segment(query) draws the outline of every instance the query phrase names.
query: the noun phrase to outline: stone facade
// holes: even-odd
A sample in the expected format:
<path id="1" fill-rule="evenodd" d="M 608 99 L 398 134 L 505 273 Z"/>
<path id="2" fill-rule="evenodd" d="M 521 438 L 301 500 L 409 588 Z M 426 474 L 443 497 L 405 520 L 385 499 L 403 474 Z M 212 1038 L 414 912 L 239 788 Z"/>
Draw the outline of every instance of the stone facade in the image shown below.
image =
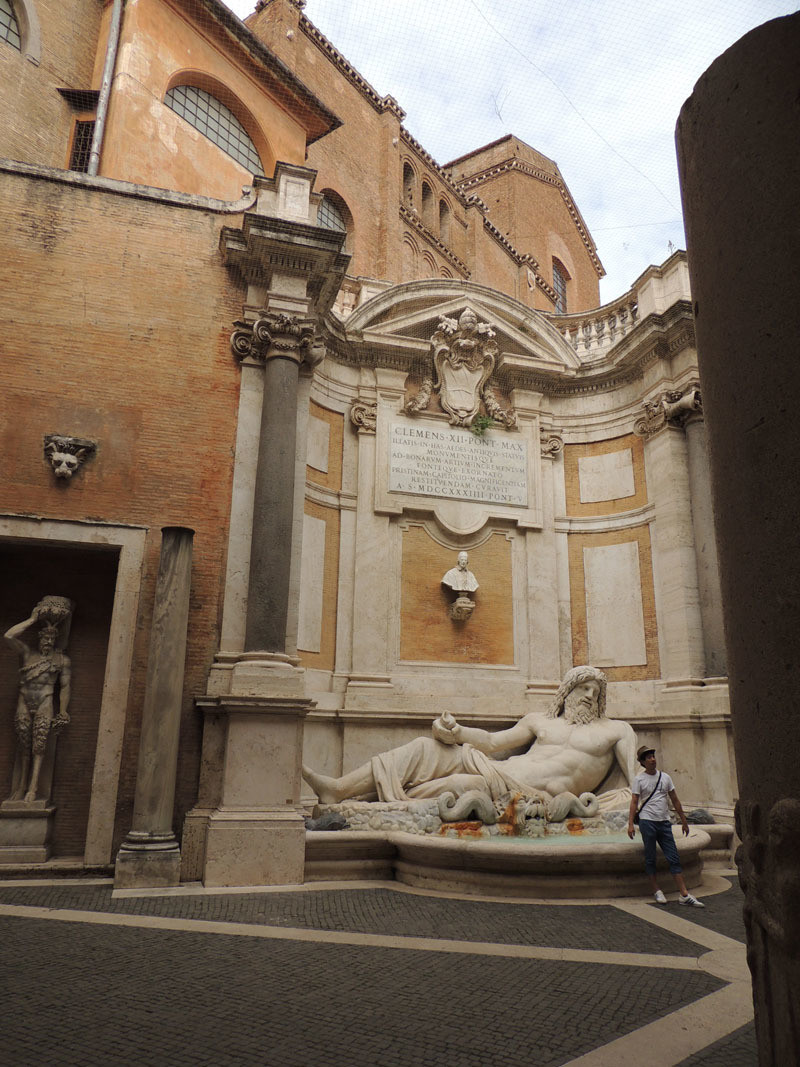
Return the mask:
<path id="1" fill-rule="evenodd" d="M 299 776 L 300 758 L 333 775 L 421 732 L 445 709 L 469 724 L 496 728 L 548 704 L 567 668 L 589 660 L 609 675 L 609 714 L 629 721 L 670 770 L 685 805 L 729 815 L 736 795 L 713 543 L 692 308 L 684 253 L 648 269 L 617 301 L 597 308 L 601 260 L 556 164 L 512 136 L 441 166 L 406 131 L 398 103 L 379 96 L 305 17 L 297 0 L 261 2 L 245 27 L 216 0 L 147 0 L 124 6 L 98 175 L 67 170 L 77 121 L 94 119 L 114 7 L 12 0 L 24 38 L 21 52 L 0 41 L 7 122 L 0 134 L 2 285 L 7 307 L 2 436 L 7 483 L 0 532 L 12 596 L 4 631 L 42 594 L 20 567 L 35 560 L 51 592 L 76 600 L 70 643 L 76 711 L 54 775 L 52 856 L 106 867 L 142 834 L 163 835 L 119 876 L 127 884 L 162 884 L 179 876 L 219 885 L 303 879 L 303 813 L 315 800 Z M 137 771 L 137 755 L 160 749 L 150 709 L 164 597 L 157 580 L 164 527 L 193 531 L 184 681 L 171 721 L 177 730 L 171 828 L 162 824 L 170 801 L 159 791 L 156 822 L 145 819 L 154 794 Z M 181 83 L 211 93 L 235 115 L 256 148 L 265 177 L 255 175 L 162 102 Z M 463 550 L 479 583 L 470 612 L 451 614 L 453 595 L 440 581 Z M 43 444 L 50 439 L 75 441 L 84 465 L 60 478 Z M 0 723 L 0 775 L 12 775 L 13 728 Z M 556 313 L 553 262 L 566 271 L 566 306 Z M 16 691 L 15 662 L 3 652 L 0 688 Z M 40 64 L 34 62 L 33 6 L 41 23 Z"/>

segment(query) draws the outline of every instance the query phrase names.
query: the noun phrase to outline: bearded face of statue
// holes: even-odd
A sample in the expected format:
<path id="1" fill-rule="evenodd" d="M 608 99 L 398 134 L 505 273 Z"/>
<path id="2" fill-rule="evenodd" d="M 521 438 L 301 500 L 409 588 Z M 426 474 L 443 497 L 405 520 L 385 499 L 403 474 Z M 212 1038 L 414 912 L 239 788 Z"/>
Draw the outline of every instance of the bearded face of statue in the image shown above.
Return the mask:
<path id="1" fill-rule="evenodd" d="M 567 722 L 578 724 L 588 723 L 593 721 L 599 717 L 599 705 L 600 683 L 592 679 L 577 683 L 567 696 L 564 703 L 564 717 Z"/>

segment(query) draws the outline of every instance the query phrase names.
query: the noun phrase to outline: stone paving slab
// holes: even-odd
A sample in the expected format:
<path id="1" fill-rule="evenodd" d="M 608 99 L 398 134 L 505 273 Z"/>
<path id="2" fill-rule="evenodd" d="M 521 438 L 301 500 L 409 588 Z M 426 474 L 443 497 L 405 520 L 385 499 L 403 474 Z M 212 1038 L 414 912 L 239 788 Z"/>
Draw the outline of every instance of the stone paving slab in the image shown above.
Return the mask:
<path id="1" fill-rule="evenodd" d="M 652 903 L 653 908 L 679 914 L 682 918 L 746 944 L 746 939 L 743 915 L 744 896 L 736 878 L 731 878 L 731 889 L 725 892 L 702 898 L 706 906 L 701 910 L 677 904 L 677 899 L 669 902 L 666 908 Z"/>
<path id="2" fill-rule="evenodd" d="M 329 889 L 317 891 L 123 898 L 112 900 L 110 886 L 67 885 L 13 887 L 0 885 L 0 903 L 132 915 L 151 915 L 187 919 L 256 924 L 398 936 L 423 937 L 471 942 L 697 957 L 707 950 L 701 946 L 606 904 L 593 906 L 514 904 L 431 897 L 378 888 Z M 688 909 L 674 905 L 683 915 Z"/>
<path id="3" fill-rule="evenodd" d="M 3 1058 L 13 1064 L 47 1063 L 49 1067 L 115 1063 L 119 1067 L 163 1067 L 169 1065 L 260 1067 L 501 1067 L 554 1067 L 722 987 L 725 983 L 704 972 L 549 961 L 291 941 L 5 917 L 0 917 L 0 935 L 5 969 Z M 390 894 L 393 910 L 403 898 L 419 913 L 433 898 Z M 227 900 L 243 901 L 240 897 L 171 898 L 172 902 Z M 602 927 L 606 915 L 592 907 L 581 910 Z M 141 905 L 152 897 L 118 902 Z M 509 905 L 475 905 L 487 911 Z M 561 908 L 533 909 L 559 913 Z"/>
<path id="4" fill-rule="evenodd" d="M 692 1056 L 685 1059 L 677 1067 L 758 1067 L 758 1057 L 754 1022 L 751 1022 L 724 1038 Z"/>

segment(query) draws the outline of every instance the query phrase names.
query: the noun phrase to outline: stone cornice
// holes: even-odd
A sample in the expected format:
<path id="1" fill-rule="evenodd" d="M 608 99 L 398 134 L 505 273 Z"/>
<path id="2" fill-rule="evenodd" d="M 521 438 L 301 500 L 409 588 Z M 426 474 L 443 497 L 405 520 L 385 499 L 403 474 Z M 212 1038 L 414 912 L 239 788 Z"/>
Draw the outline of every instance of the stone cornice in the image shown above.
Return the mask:
<path id="1" fill-rule="evenodd" d="M 381 97 L 370 84 L 305 15 L 301 13 L 299 21 L 300 28 L 346 79 L 352 84 L 378 113 L 391 112 L 401 122 L 405 117 L 405 113 L 394 98 L 389 95 Z"/>
<path id="2" fill-rule="evenodd" d="M 603 277 L 606 273 L 597 253 L 596 248 L 587 227 L 564 182 L 560 178 L 513 156 L 501 163 L 485 169 L 458 182 L 456 187 L 464 193 L 471 188 L 498 177 L 502 174 L 512 170 L 517 170 L 547 184 L 555 186 L 560 193 L 587 250 L 598 277 Z"/>
<path id="3" fill-rule="evenodd" d="M 434 235 L 424 224 L 416 213 L 401 203 L 399 209 L 401 218 L 407 223 L 411 225 L 451 263 L 466 280 L 470 277 L 471 273 L 467 265 Z"/>

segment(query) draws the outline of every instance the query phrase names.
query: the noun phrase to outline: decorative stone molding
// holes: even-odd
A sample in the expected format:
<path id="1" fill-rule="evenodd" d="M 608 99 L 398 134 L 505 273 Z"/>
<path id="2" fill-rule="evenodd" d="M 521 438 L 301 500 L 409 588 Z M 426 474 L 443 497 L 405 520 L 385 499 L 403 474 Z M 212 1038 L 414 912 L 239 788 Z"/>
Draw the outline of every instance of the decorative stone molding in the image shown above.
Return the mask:
<path id="1" fill-rule="evenodd" d="M 97 445 L 95 441 L 61 435 L 47 434 L 44 438 L 44 456 L 50 462 L 56 478 L 60 479 L 69 480 L 88 458 L 96 452 Z"/>
<path id="2" fill-rule="evenodd" d="M 634 433 L 643 437 L 650 437 L 668 425 L 679 428 L 683 427 L 693 415 L 702 415 L 702 396 L 698 385 L 692 385 L 685 389 L 667 391 L 655 399 L 643 403 L 644 414 L 634 422 Z"/>
<path id="3" fill-rule="evenodd" d="M 402 219 L 413 227 L 430 243 L 434 246 L 439 253 L 447 259 L 464 278 L 471 278 L 471 272 L 465 263 L 454 253 L 430 230 L 423 223 L 414 209 L 409 207 L 401 202 L 399 206 L 399 212 Z"/>
<path id="4" fill-rule="evenodd" d="M 540 437 L 541 445 L 541 455 L 546 458 L 554 458 L 564 450 L 564 443 L 563 438 L 559 435 L 549 431 L 541 431 Z"/>
<path id="5" fill-rule="evenodd" d="M 350 419 L 352 424 L 357 430 L 358 434 L 375 434 L 377 425 L 377 402 L 371 402 L 359 400 L 354 400 L 350 409 Z"/>
<path id="6" fill-rule="evenodd" d="M 238 359 L 252 358 L 263 362 L 275 358 L 290 359 L 299 364 L 310 358 L 314 339 L 314 322 L 281 313 L 273 314 L 265 311 L 253 322 L 238 320 L 234 322 L 235 330 L 231 337 L 231 348 Z"/>
<path id="7" fill-rule="evenodd" d="M 427 408 L 434 390 L 438 391 L 443 409 L 450 415 L 450 425 L 470 427 L 478 414 L 482 398 L 489 418 L 500 425 L 510 428 L 516 426 L 516 414 L 513 409 L 506 410 L 502 408 L 489 381 L 495 367 L 499 351 L 495 339 L 495 332 L 489 324 L 481 322 L 470 308 L 466 308 L 458 320 L 443 315 L 431 339 L 430 363 L 418 393 L 405 404 L 405 411 L 413 416 Z"/>

